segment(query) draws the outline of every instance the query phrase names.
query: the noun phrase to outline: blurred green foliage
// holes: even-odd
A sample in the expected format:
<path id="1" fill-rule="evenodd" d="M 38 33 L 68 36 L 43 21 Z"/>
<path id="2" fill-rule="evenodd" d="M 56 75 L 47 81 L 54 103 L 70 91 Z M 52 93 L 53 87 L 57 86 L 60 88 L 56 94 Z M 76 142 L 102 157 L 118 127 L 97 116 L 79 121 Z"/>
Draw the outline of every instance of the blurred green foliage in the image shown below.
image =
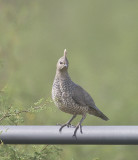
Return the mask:
<path id="1" fill-rule="evenodd" d="M 57 1 L 38 0 L 18 0 L 20 1 L 13 0 L 9 1 L 5 0 L 0 0 L 0 87 L 1 93 L 4 88 L 7 88 L 8 98 L 12 105 L 18 107 L 22 106 L 25 111 L 41 98 L 50 99 L 51 95 L 51 88 L 54 78 L 57 60 L 63 55 L 63 50 L 66 48 L 68 52 L 68 57 L 70 64 L 69 70 L 72 80 L 84 87 L 93 97 L 97 106 L 111 119 L 107 123 L 95 117 L 88 116 L 83 125 L 137 125 L 137 121 L 138 103 L 137 99 L 138 93 L 138 31 L 138 1 L 129 1 L 91 0 L 81 1 L 77 0 L 65 1 L 61 0 Z M 99 159 L 105 160 L 108 159 L 116 160 L 129 159 L 137 160 L 137 147 L 131 146 L 71 146 L 60 146 L 63 150 L 61 159 L 71 160 L 84 159 L 92 160 Z M 57 123 L 63 123 L 69 119 L 70 115 L 63 113 L 56 108 L 51 102 L 46 109 L 37 113 L 34 112 L 23 115 L 24 125 L 54 125 Z M 74 125 L 79 119 L 80 117 L 74 121 Z M 4 111 L 4 109 L 1 104 L 1 110 Z M 29 148 L 28 145 L 23 147 Z"/>
<path id="2" fill-rule="evenodd" d="M 5 160 L 21 160 L 25 159 L 30 160 L 49 160 L 60 159 L 60 154 L 62 150 L 59 147 L 47 145 L 36 145 L 38 146 L 33 145 L 29 146 L 19 145 L 4 145 L 4 143 L 1 139 L 0 141 L 0 159 Z M 9 93 L 7 89 L 8 88 L 3 88 L 0 93 L 0 106 L 1 110 L 0 115 L 0 125 L 6 125 L 4 124 L 13 125 L 19 125 L 24 123 L 24 114 L 30 118 L 32 117 L 33 113 L 37 113 L 47 109 L 47 104 L 51 102 L 48 100 L 41 99 L 32 106 L 28 107 L 30 108 L 25 109 L 21 106 L 16 106 L 16 104 L 12 104 L 12 99 L 10 99 Z M 3 131 L 0 131 L 0 135 L 2 132 Z"/>

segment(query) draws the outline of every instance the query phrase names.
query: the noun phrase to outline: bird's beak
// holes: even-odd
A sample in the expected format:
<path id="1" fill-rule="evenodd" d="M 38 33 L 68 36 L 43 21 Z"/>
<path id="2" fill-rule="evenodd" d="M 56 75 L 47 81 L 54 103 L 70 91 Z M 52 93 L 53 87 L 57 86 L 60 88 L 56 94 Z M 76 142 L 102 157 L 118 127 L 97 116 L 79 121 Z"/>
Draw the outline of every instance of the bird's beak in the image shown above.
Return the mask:
<path id="1" fill-rule="evenodd" d="M 63 64 L 65 65 L 63 66 L 67 68 L 69 66 L 67 64 Z"/>

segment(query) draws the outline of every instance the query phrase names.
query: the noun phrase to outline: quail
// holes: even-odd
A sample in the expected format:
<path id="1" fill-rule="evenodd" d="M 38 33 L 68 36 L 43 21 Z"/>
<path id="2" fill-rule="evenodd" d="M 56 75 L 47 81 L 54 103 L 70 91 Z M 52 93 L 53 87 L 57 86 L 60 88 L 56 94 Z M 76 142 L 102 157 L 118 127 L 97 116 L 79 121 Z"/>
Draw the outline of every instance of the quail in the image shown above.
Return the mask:
<path id="1" fill-rule="evenodd" d="M 72 118 L 66 123 L 61 126 L 59 130 L 61 132 L 64 127 L 67 126 L 67 127 L 71 126 L 71 123 L 74 118 L 78 115 L 82 115 L 82 118 L 78 124 L 76 125 L 73 136 L 77 137 L 76 136 L 77 131 L 80 127 L 80 131 L 82 134 L 82 125 L 81 125 L 83 121 L 86 117 L 87 113 L 98 117 L 106 121 L 108 120 L 108 117 L 103 114 L 97 107 L 95 104 L 95 103 L 91 96 L 80 86 L 72 81 L 68 73 L 69 62 L 68 61 L 67 56 L 67 52 L 65 48 L 63 57 L 60 58 L 57 63 L 56 75 L 55 76 L 52 88 L 52 98 L 56 106 L 62 111 L 68 113 L 72 115 Z"/>

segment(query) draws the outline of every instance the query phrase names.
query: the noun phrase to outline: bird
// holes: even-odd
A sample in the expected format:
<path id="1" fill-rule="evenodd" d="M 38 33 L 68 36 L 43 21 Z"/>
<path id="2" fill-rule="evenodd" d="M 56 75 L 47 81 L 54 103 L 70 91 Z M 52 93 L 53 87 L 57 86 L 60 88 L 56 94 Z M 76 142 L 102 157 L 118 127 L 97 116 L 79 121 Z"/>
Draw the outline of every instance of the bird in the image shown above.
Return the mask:
<path id="1" fill-rule="evenodd" d="M 76 137 L 77 130 L 80 128 L 80 132 L 83 133 L 82 130 L 82 123 L 86 117 L 87 114 L 93 115 L 100 118 L 106 121 L 110 119 L 100 111 L 95 104 L 94 100 L 92 98 L 88 92 L 79 85 L 73 82 L 70 77 L 68 72 L 69 62 L 67 58 L 67 51 L 65 48 L 63 56 L 58 60 L 56 68 L 56 72 L 54 80 L 52 87 L 52 97 L 53 101 L 58 108 L 62 111 L 72 115 L 71 119 L 61 126 L 59 130 L 61 132 L 62 130 L 65 126 L 70 127 L 71 125 L 71 123 L 77 115 L 81 115 L 82 117 L 78 124 L 76 126 L 73 135 L 74 136 Z"/>

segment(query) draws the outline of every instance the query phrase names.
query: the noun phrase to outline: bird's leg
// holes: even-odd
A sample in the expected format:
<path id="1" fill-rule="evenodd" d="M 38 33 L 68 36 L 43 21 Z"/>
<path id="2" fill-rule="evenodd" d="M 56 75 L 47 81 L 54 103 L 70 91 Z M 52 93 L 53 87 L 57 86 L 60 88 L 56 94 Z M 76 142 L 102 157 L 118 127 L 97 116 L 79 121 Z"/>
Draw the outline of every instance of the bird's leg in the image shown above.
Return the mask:
<path id="1" fill-rule="evenodd" d="M 66 123 L 61 126 L 59 130 L 61 133 L 62 129 L 66 126 L 69 127 L 71 122 L 72 122 L 72 121 L 76 116 L 77 115 L 73 115 L 71 119 Z"/>
<path id="2" fill-rule="evenodd" d="M 83 133 L 82 130 L 82 125 L 81 124 L 86 117 L 86 115 L 82 115 L 82 119 L 80 121 L 77 125 L 74 132 L 73 137 L 76 137 L 77 130 L 79 129 L 80 126 L 80 132 Z"/>

